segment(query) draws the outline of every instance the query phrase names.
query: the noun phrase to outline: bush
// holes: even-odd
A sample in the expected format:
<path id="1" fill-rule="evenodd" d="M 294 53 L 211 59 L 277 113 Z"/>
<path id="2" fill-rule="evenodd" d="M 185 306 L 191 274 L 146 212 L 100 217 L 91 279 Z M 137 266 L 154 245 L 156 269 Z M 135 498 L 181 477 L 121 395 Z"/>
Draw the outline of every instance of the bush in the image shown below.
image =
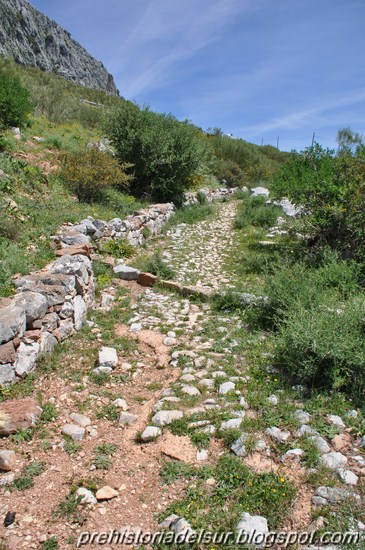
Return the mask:
<path id="1" fill-rule="evenodd" d="M 109 115 L 106 124 L 106 130 L 113 143 L 118 157 L 121 163 L 129 163 L 134 166 L 130 171 L 134 177 L 131 187 L 132 192 L 139 197 L 146 197 L 156 200 L 166 201 L 170 200 L 181 201 L 184 191 L 189 187 L 191 178 L 212 155 L 209 145 L 199 138 L 199 130 L 186 122 L 179 122 L 172 115 L 158 114 L 154 113 L 147 108 L 141 109 L 135 104 L 125 101 L 114 111 Z"/>
<path id="2" fill-rule="evenodd" d="M 91 148 L 81 153 L 64 153 L 61 158 L 62 166 L 62 176 L 72 192 L 76 194 L 80 201 L 90 202 L 101 200 L 103 191 L 104 192 L 112 187 L 118 187 L 124 189 L 128 187 L 131 177 L 123 171 L 130 167 L 127 164 L 119 165 L 118 161 L 110 155 L 95 148 Z"/>
<path id="3" fill-rule="evenodd" d="M 1 75 L 0 82 L 0 128 L 17 127 L 24 127 L 29 121 L 28 116 L 31 109 L 31 104 L 29 98 L 29 92 L 23 87 L 18 79 Z"/>
<path id="4" fill-rule="evenodd" d="M 189 207 L 185 207 L 177 211 L 169 220 L 167 227 L 184 223 L 190 225 L 204 220 L 209 218 L 213 215 L 215 211 L 215 207 L 211 204 L 195 204 Z"/>
<path id="5" fill-rule="evenodd" d="M 138 268 L 142 271 L 155 275 L 163 279 L 171 280 L 174 279 L 175 274 L 173 270 L 165 263 L 161 256 L 160 251 L 156 251 L 152 256 L 140 260 L 138 264 Z"/>
<path id="6" fill-rule="evenodd" d="M 282 212 L 279 207 L 271 204 L 266 204 L 266 197 L 254 197 L 246 196 L 243 201 L 238 210 L 237 216 L 234 223 L 234 227 L 237 229 L 242 229 L 251 225 L 255 227 L 269 228 L 275 225 L 278 217 Z"/>
<path id="7" fill-rule="evenodd" d="M 241 168 L 237 163 L 230 159 L 218 159 L 216 166 L 214 170 L 214 174 L 217 178 L 217 179 L 228 187 L 242 187 L 247 181 L 247 177 L 244 172 Z"/>
<path id="8" fill-rule="evenodd" d="M 129 258 L 133 256 L 136 252 L 135 247 L 131 244 L 129 242 L 126 238 L 121 238 L 116 240 L 111 239 L 102 244 L 101 249 L 100 247 L 101 252 L 109 254 L 119 258 Z"/>

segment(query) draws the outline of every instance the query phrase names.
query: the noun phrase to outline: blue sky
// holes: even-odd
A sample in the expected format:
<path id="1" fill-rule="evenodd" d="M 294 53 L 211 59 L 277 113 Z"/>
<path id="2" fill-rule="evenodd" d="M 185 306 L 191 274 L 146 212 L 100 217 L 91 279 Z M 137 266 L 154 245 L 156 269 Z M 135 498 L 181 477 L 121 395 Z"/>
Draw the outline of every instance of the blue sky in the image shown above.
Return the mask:
<path id="1" fill-rule="evenodd" d="M 276 144 L 278 136 L 281 150 L 302 149 L 311 143 L 313 131 L 321 145 L 335 148 L 337 129 L 348 125 L 355 131 L 365 134 L 365 73 L 364 69 L 365 39 L 365 0 L 227 0 L 61 0 L 31 0 L 32 4 L 67 29 L 92 55 L 101 60 L 112 74 L 122 95 L 141 104 L 149 104 L 155 111 L 172 113 L 179 119 L 188 119 L 205 129 L 218 126 L 225 132 L 258 144 Z"/>

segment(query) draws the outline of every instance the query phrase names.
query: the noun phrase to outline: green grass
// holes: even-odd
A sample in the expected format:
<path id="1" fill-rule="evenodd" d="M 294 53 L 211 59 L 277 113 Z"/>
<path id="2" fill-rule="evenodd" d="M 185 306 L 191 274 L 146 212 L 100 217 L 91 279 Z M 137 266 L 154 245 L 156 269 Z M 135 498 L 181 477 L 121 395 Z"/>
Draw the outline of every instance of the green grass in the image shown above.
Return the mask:
<path id="1" fill-rule="evenodd" d="M 93 464 L 97 469 L 102 470 L 107 470 L 111 467 L 112 463 L 112 455 L 114 455 L 117 449 L 116 445 L 108 443 L 101 443 L 94 449 L 95 455 L 94 454 Z"/>
<path id="2" fill-rule="evenodd" d="M 27 465 L 22 471 L 21 475 L 14 481 L 13 485 L 18 491 L 23 491 L 34 486 L 34 477 L 38 476 L 45 471 L 45 464 L 43 463 L 34 461 Z"/>
<path id="3" fill-rule="evenodd" d="M 176 277 L 173 269 L 167 265 L 167 264 L 163 259 L 160 250 L 156 250 L 152 255 L 142 255 L 133 262 L 133 266 L 137 268 L 141 271 L 153 274 L 163 279 L 172 280 Z"/>
<path id="4" fill-rule="evenodd" d="M 183 498 L 171 504 L 165 512 L 164 516 L 175 513 L 189 521 L 194 529 L 235 530 L 242 512 L 246 512 L 263 515 L 268 519 L 269 527 L 274 528 L 283 524 L 295 497 L 296 491 L 293 484 L 284 478 L 272 473 L 267 473 L 256 475 L 243 464 L 242 460 L 227 454 L 221 457 L 216 465 L 207 469 L 203 468 L 199 469 Z M 180 476 L 191 478 L 193 474 L 192 470 L 172 471 L 170 466 L 168 471 L 163 474 L 169 482 Z M 214 486 L 208 487 L 204 481 L 209 477 L 216 479 Z"/>
<path id="5" fill-rule="evenodd" d="M 216 211 L 216 207 L 211 204 L 195 204 L 188 207 L 182 208 L 175 213 L 169 220 L 164 229 L 167 230 L 171 227 L 183 223 L 190 225 L 206 220 L 211 219 Z"/>

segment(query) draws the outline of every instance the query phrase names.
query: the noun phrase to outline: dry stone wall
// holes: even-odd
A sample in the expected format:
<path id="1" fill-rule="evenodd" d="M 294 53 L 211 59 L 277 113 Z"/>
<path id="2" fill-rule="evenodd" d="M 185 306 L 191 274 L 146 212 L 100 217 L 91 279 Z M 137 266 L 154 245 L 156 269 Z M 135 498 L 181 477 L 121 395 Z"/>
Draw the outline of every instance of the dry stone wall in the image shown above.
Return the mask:
<path id="1" fill-rule="evenodd" d="M 89 217 L 76 224 L 65 224 L 52 239 L 56 250 L 57 259 L 40 271 L 15 279 L 16 293 L 13 298 L 0 300 L 0 386 L 9 386 L 35 369 L 40 356 L 53 352 L 55 346 L 82 328 L 86 320 L 87 310 L 94 305 L 95 285 L 91 257 L 93 243 L 105 240 L 125 238 L 134 246 L 142 245 L 148 237 L 159 234 L 167 221 L 176 209 L 173 203 L 154 205 L 124 219 L 115 218 L 108 222 Z M 209 202 L 232 195 L 238 189 L 202 189 Z M 187 193 L 185 197 L 185 206 L 198 202 L 198 193 Z"/>

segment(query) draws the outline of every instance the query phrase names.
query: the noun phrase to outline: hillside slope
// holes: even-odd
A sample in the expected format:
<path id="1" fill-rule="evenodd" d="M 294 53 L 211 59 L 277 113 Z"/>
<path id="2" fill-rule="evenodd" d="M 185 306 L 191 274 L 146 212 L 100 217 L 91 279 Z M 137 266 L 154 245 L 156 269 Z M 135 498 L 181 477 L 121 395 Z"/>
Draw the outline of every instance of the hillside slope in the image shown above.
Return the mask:
<path id="1" fill-rule="evenodd" d="M 95 89 L 103 90 L 112 95 L 117 95 L 118 91 L 112 77 L 101 62 L 95 59 L 60 26 L 36 9 L 25 0 L 0 0 L 0 55 L 10 58 L 23 65 L 36 67 L 44 71 L 53 72 L 79 85 Z"/>

